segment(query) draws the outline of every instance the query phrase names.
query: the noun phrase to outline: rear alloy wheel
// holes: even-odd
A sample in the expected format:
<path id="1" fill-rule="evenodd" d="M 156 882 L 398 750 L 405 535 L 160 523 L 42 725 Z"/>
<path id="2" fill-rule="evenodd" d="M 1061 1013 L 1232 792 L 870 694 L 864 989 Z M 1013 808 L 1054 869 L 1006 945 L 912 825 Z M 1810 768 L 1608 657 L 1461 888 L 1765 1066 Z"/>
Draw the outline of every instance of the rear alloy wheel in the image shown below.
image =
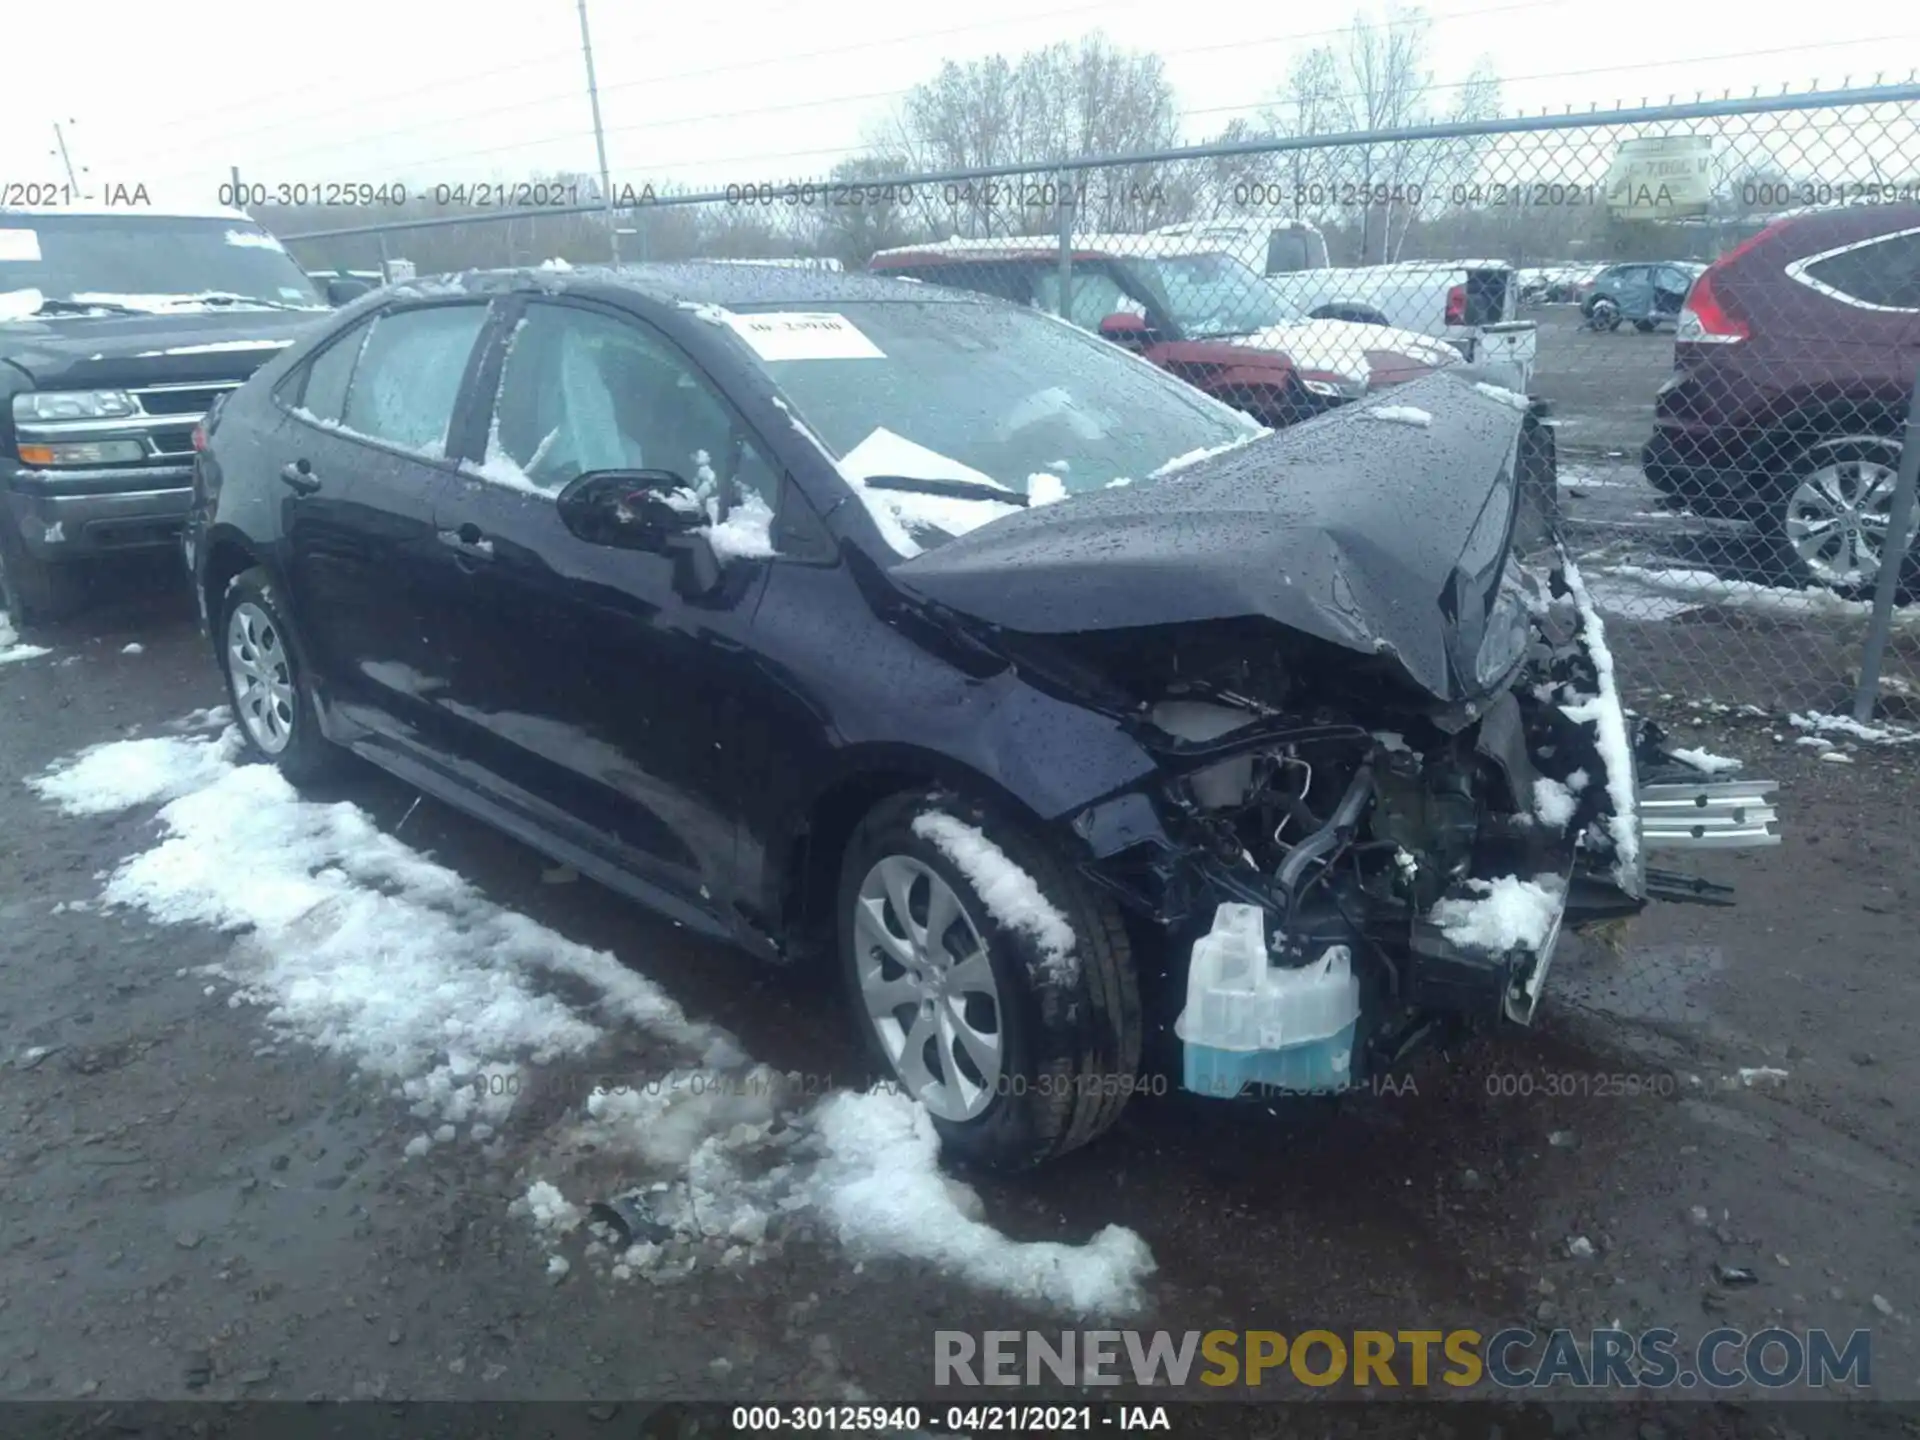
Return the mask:
<path id="1" fill-rule="evenodd" d="M 322 736 L 305 687 L 289 626 L 265 570 L 256 568 L 235 577 L 227 586 L 220 624 L 220 659 L 236 721 L 250 752 L 271 761 L 296 785 L 321 778 L 336 766 L 341 752 Z"/>
<path id="2" fill-rule="evenodd" d="M 1621 313 L 1616 303 L 1604 298 L 1595 301 L 1589 310 L 1589 321 L 1594 331 L 1614 331 L 1621 322 Z"/>
<path id="3" fill-rule="evenodd" d="M 1876 583 L 1888 546 L 1890 509 L 1900 457 L 1900 444 L 1887 438 L 1859 437 L 1822 442 L 1808 449 L 1790 471 L 1774 519 L 1805 579 L 1843 593 L 1868 590 Z M 1911 555 L 1913 535 L 1910 531 L 1905 552 Z"/>
<path id="4" fill-rule="evenodd" d="M 1006 1170 L 1033 1165 L 1089 1142 L 1114 1123 L 1135 1088 L 1142 1041 L 1140 1001 L 1128 937 L 1113 900 L 1087 883 L 1044 842 L 949 795 L 905 794 L 881 803 L 855 831 L 843 861 L 838 907 L 844 988 L 871 1060 L 927 1110 L 949 1154 Z M 956 831 L 974 854 L 988 853 L 1005 892 L 1008 866 L 1030 879 L 1044 905 L 1073 932 L 1071 950 L 1046 948 L 1029 928 L 1003 926 L 964 869 L 942 847 L 952 843 Z M 921 833 L 914 821 L 938 815 L 945 830 Z"/>

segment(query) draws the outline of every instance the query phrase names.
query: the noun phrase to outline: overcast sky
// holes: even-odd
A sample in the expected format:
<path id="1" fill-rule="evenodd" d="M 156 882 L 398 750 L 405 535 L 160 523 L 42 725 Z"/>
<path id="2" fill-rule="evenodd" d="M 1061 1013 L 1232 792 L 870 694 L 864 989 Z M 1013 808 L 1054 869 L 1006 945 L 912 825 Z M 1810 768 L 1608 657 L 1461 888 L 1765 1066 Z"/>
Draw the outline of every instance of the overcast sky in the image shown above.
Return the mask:
<path id="1" fill-rule="evenodd" d="M 9 6 L 6 78 L 0 86 L 0 182 L 58 178 L 52 122 L 63 121 L 84 182 L 144 182 L 159 200 L 210 202 L 233 165 L 250 180 L 458 182 L 596 166 L 574 0 L 495 0 L 481 8 L 350 0 L 296 7 L 250 0 L 177 0 L 144 6 L 70 2 Z M 800 6 L 769 0 L 679 6 L 588 0 L 611 166 L 616 183 L 668 178 L 701 186 L 824 174 L 908 88 L 948 59 L 1021 51 L 1101 27 L 1120 44 L 1162 53 L 1182 104 L 1186 139 L 1201 139 L 1268 98 L 1295 55 L 1347 21 L 1349 9 L 1328 7 L 1318 22 L 1300 7 L 1202 7 L 1157 0 L 977 0 L 965 7 Z M 1812 31 L 1805 3 L 1732 7 L 1644 0 L 1433 0 L 1432 66 L 1440 84 L 1460 80 L 1483 53 L 1503 77 L 1508 112 L 1713 93 L 1861 83 L 1920 52 L 1920 18 L 1907 0 L 1858 0 L 1824 9 Z"/>

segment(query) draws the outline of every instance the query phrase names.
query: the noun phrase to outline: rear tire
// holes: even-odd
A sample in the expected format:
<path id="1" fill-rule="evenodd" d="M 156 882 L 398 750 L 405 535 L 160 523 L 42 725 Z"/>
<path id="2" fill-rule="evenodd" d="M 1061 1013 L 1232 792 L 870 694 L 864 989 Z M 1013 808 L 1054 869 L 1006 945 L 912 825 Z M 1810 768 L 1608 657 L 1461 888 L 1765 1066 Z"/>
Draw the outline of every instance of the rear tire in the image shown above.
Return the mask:
<path id="1" fill-rule="evenodd" d="M 1657 327 L 1657 322 L 1645 319 L 1634 321 L 1635 329 L 1640 333 L 1645 334 L 1652 333 Z"/>
<path id="2" fill-rule="evenodd" d="M 15 628 L 67 618 L 84 608 L 89 592 L 86 562 L 50 562 L 31 555 L 10 525 L 0 520 L 0 585 L 3 589 L 7 615 Z"/>
<path id="3" fill-rule="evenodd" d="M 250 756 L 273 763 L 294 785 L 306 785 L 338 772 L 345 753 L 322 736 L 311 696 L 311 686 L 298 661 L 299 648 L 267 570 L 256 566 L 233 577 L 222 596 L 215 634 L 221 668 L 239 732 Z"/>
<path id="4" fill-rule="evenodd" d="M 855 830 L 844 856 L 836 910 L 845 989 L 865 1050 L 879 1068 L 927 1106 L 948 1153 L 1002 1170 L 1029 1167 L 1086 1144 L 1116 1122 L 1136 1084 L 1142 1045 L 1141 1008 L 1133 953 L 1118 906 L 1078 874 L 1046 840 L 951 793 L 907 793 L 880 803 Z M 1001 925 L 966 872 L 938 842 L 915 831 L 914 820 L 933 812 L 971 827 L 1028 877 L 1072 931 L 1073 944 L 1063 963 L 1032 934 Z"/>

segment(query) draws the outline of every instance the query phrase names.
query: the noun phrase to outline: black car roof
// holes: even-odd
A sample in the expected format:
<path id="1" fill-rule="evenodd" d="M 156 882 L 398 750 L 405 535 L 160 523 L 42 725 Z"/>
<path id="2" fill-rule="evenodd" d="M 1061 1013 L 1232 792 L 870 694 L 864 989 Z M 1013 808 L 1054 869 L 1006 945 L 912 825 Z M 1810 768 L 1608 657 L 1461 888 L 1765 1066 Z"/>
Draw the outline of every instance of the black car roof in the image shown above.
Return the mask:
<path id="1" fill-rule="evenodd" d="M 731 307 L 759 304 L 823 304 L 906 300 L 979 305 L 993 302 L 973 293 L 860 273 L 840 273 L 791 267 L 687 262 L 606 266 L 580 266 L 564 270 L 532 269 L 477 271 L 451 276 L 424 277 L 392 286 L 393 293 L 404 295 L 443 295 L 458 289 L 488 295 L 526 288 L 538 288 L 552 293 L 622 290 L 664 305 L 705 303 Z"/>

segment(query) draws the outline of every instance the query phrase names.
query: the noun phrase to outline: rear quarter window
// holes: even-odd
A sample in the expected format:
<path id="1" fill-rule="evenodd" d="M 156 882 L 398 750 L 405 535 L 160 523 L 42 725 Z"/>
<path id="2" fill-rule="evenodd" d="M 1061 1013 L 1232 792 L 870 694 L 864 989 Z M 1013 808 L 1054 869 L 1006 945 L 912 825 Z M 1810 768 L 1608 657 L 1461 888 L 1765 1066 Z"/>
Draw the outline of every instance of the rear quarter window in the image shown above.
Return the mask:
<path id="1" fill-rule="evenodd" d="M 427 454 L 441 454 L 471 351 L 488 312 L 484 302 L 390 312 L 376 319 L 351 375 L 341 420 L 354 433 Z"/>
<path id="2" fill-rule="evenodd" d="M 288 399 L 316 419 L 338 423 L 342 419 L 348 387 L 357 361 L 373 324 L 370 319 L 354 326 L 331 342 L 306 364 L 302 374 L 289 389 Z"/>
<path id="3" fill-rule="evenodd" d="M 1802 272 L 1807 279 L 1843 298 L 1869 306 L 1907 310 L 1920 310 L 1920 229 L 1854 246 L 1803 265 Z"/>

